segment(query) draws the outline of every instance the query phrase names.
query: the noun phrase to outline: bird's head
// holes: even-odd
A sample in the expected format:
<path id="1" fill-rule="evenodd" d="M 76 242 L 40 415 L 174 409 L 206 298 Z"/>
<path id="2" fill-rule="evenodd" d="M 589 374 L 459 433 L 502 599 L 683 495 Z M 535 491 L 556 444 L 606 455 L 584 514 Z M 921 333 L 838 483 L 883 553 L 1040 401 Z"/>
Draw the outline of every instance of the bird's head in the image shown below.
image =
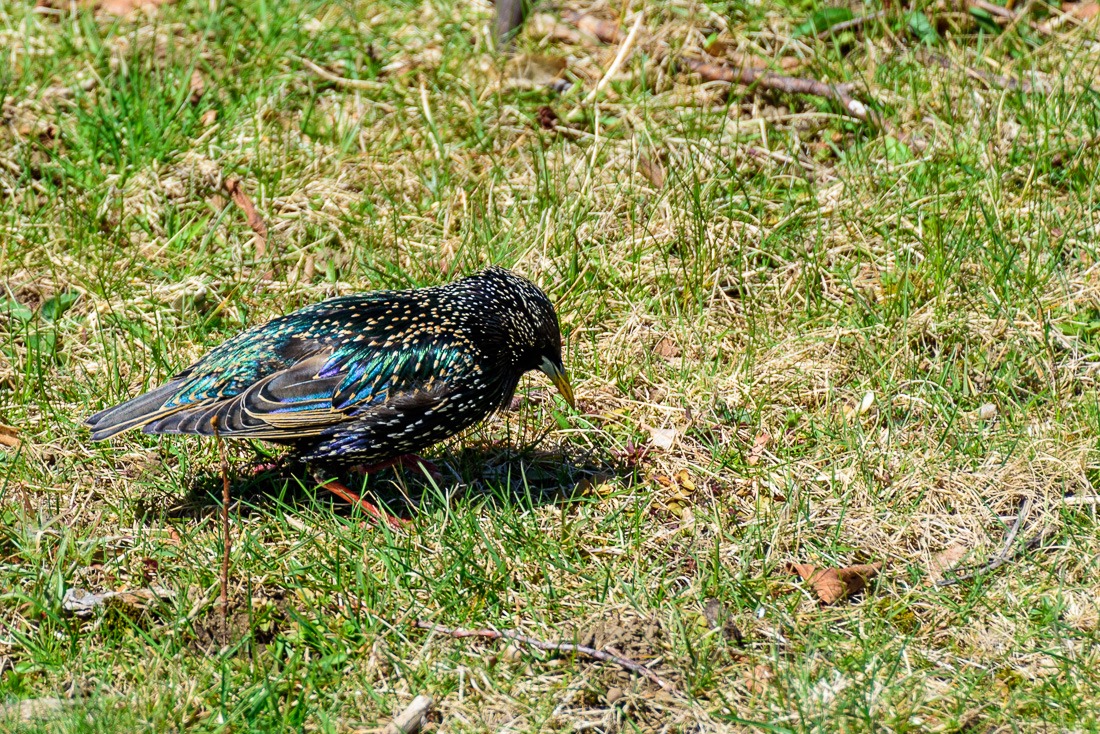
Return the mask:
<path id="1" fill-rule="evenodd" d="M 574 394 L 565 372 L 562 356 L 562 340 L 558 317 L 552 304 L 544 292 L 531 282 L 507 270 L 493 266 L 476 276 L 493 282 L 494 302 L 500 308 L 501 330 L 506 340 L 505 347 L 519 374 L 538 369 L 548 376 L 570 406 L 575 408 Z"/>

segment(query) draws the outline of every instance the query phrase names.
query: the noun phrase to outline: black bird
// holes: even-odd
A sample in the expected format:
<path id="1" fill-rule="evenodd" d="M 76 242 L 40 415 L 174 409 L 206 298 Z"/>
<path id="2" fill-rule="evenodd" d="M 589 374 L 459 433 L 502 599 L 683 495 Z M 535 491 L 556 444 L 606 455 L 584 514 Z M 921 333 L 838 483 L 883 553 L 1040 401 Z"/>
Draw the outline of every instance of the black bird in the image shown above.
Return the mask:
<path id="1" fill-rule="evenodd" d="M 243 332 L 224 343 L 160 387 L 94 415 L 86 421 L 96 441 L 139 427 L 148 434 L 187 434 L 260 439 L 292 447 L 292 453 L 313 466 L 374 471 L 395 462 L 417 460 L 414 454 L 471 426 L 510 403 L 522 374 L 535 368 L 547 374 L 571 407 L 575 400 L 563 367 L 558 317 L 548 297 L 532 282 L 496 266 L 443 286 L 399 291 L 378 291 L 334 298 L 299 310 Z M 326 487 L 349 502 L 358 502 L 378 516 L 378 509 L 338 482 L 329 482 Z"/>

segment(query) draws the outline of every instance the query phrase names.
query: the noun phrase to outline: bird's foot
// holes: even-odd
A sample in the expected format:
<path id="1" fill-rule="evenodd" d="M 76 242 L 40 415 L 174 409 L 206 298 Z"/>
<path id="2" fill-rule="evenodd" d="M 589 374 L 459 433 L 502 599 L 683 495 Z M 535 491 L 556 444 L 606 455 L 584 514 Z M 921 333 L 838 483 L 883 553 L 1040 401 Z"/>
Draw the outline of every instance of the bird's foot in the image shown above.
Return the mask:
<path id="1" fill-rule="evenodd" d="M 351 467 L 352 471 L 364 475 L 374 473 L 398 465 L 420 472 L 426 472 L 434 481 L 439 482 L 443 477 L 442 472 L 436 464 L 415 454 L 406 454 L 376 464 L 368 465 L 358 465 Z"/>
<path id="2" fill-rule="evenodd" d="M 372 503 L 364 499 L 360 495 L 337 480 L 330 480 L 319 484 L 322 488 L 334 494 L 350 504 L 360 506 L 366 513 L 380 522 L 384 522 L 394 529 L 401 529 L 409 524 L 408 520 L 395 517 L 385 512 Z"/>
<path id="3" fill-rule="evenodd" d="M 276 471 L 282 467 L 282 462 L 264 462 L 253 465 L 249 470 L 252 476 L 257 476 L 269 471 Z"/>

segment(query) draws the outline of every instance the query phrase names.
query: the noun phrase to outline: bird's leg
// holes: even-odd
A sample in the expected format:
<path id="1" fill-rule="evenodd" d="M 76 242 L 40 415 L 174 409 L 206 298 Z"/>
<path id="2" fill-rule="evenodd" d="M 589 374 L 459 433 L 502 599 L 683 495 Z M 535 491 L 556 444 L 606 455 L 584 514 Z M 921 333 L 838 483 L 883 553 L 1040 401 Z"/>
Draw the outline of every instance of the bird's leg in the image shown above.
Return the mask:
<path id="1" fill-rule="evenodd" d="M 385 522 L 395 529 L 400 529 L 409 524 L 409 521 L 389 515 L 372 503 L 364 499 L 357 493 L 341 482 L 335 479 L 324 481 L 318 477 L 318 482 L 320 487 L 334 494 L 349 504 L 358 505 L 369 515 L 378 520 Z"/>
<path id="2" fill-rule="evenodd" d="M 363 475 L 371 474 L 396 465 L 400 465 L 418 472 L 425 471 L 437 482 L 442 479 L 442 473 L 436 464 L 415 454 L 405 454 L 376 464 L 368 465 L 356 465 L 350 469 Z"/>

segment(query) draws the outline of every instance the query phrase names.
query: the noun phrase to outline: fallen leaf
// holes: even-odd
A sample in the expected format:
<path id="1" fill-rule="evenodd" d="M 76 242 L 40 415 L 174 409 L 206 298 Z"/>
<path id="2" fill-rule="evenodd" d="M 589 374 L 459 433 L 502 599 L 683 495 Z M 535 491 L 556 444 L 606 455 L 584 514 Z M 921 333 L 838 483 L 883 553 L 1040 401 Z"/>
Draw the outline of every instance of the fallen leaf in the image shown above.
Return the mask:
<path id="1" fill-rule="evenodd" d="M 1081 20 L 1089 20 L 1097 16 L 1100 11 L 1100 6 L 1095 2 L 1063 2 L 1061 7 L 1063 11 Z"/>
<path id="2" fill-rule="evenodd" d="M 762 694 L 766 692 L 769 683 L 774 677 L 772 671 L 766 665 L 758 664 L 744 675 L 744 683 L 749 692 L 755 694 Z"/>
<path id="3" fill-rule="evenodd" d="M 764 451 L 771 439 L 771 435 L 766 432 L 762 431 L 755 437 L 753 446 L 745 462 L 750 465 L 756 465 L 759 461 Z"/>
<path id="4" fill-rule="evenodd" d="M 733 622 L 730 614 L 723 604 L 718 599 L 710 598 L 705 601 L 703 613 L 711 629 L 721 629 L 727 639 L 741 645 L 744 641 L 744 636 L 740 630 Z"/>
<path id="5" fill-rule="evenodd" d="M 690 476 L 689 472 L 685 469 L 681 469 L 674 477 L 678 486 L 690 494 L 696 490 L 696 485 Z"/>
<path id="6" fill-rule="evenodd" d="M 161 598 L 173 596 L 172 592 L 165 589 L 140 589 L 116 592 L 93 593 L 81 588 L 74 587 L 66 590 L 62 600 L 62 610 L 81 616 L 90 615 L 95 609 L 111 600 L 116 600 L 124 605 L 138 609 L 144 609 Z"/>
<path id="7" fill-rule="evenodd" d="M 823 569 L 810 564 L 789 564 L 788 572 L 797 573 L 803 580 L 808 581 L 823 604 L 830 604 L 858 593 L 864 589 L 867 583 L 877 575 L 882 566 L 881 561 L 871 564 L 850 566 L 838 569 Z"/>
<path id="8" fill-rule="evenodd" d="M 674 445 L 678 436 L 677 429 L 649 428 L 651 442 L 655 447 L 667 450 L 671 449 Z"/>
<path id="9" fill-rule="evenodd" d="M 170 2 L 170 0 L 104 0 L 98 6 L 106 12 L 116 15 L 126 15 L 136 10 L 141 9 L 152 8 Z"/>
<path id="10" fill-rule="evenodd" d="M 203 79 L 197 68 L 191 74 L 191 104 L 198 104 L 200 99 L 202 99 L 202 95 L 206 94 L 206 83 Z"/>
<path id="11" fill-rule="evenodd" d="M 10 721 L 17 719 L 23 723 L 30 723 L 34 721 L 51 717 L 61 712 L 65 703 L 60 699 L 53 697 L 28 699 L 0 706 L 0 721 Z"/>
<path id="12" fill-rule="evenodd" d="M 677 357 L 680 353 L 680 349 L 676 346 L 672 340 L 667 337 L 662 337 L 657 343 L 654 348 L 654 353 L 663 358 L 670 359 Z"/>
<path id="13" fill-rule="evenodd" d="M 213 109 L 209 109 L 203 113 L 200 119 L 201 124 L 205 127 L 209 127 L 215 123 L 217 119 L 217 110 Z"/>
<path id="14" fill-rule="evenodd" d="M 666 176 L 663 166 L 657 161 L 652 160 L 644 155 L 639 155 L 637 169 L 654 187 L 659 189 L 663 186 Z M 658 347 L 667 342 L 671 350 L 675 350 L 674 354 L 668 355 L 660 354 L 667 358 L 674 357 L 679 354 L 679 349 L 665 338 L 658 343 Z"/>
<path id="15" fill-rule="evenodd" d="M 594 16 L 574 11 L 568 11 L 562 14 L 563 21 L 574 23 L 579 30 L 597 38 L 604 43 L 611 44 L 618 43 L 623 37 L 622 31 L 617 24 L 599 19 Z"/>
<path id="16" fill-rule="evenodd" d="M 19 431 L 15 428 L 0 423 L 0 445 L 12 448 L 18 448 L 21 442 L 17 435 Z"/>
<path id="17" fill-rule="evenodd" d="M 560 91 L 562 84 L 566 82 L 562 77 L 567 67 L 567 61 L 564 57 L 536 54 L 517 55 L 510 60 L 505 69 L 505 77 L 509 87 L 527 89 L 543 88 L 548 87 Z"/>
<path id="18" fill-rule="evenodd" d="M 957 565 L 968 554 L 968 549 L 960 544 L 954 543 L 946 548 L 932 555 L 928 566 L 929 574 L 933 581 L 938 581 L 943 578 L 944 573 Z"/>

